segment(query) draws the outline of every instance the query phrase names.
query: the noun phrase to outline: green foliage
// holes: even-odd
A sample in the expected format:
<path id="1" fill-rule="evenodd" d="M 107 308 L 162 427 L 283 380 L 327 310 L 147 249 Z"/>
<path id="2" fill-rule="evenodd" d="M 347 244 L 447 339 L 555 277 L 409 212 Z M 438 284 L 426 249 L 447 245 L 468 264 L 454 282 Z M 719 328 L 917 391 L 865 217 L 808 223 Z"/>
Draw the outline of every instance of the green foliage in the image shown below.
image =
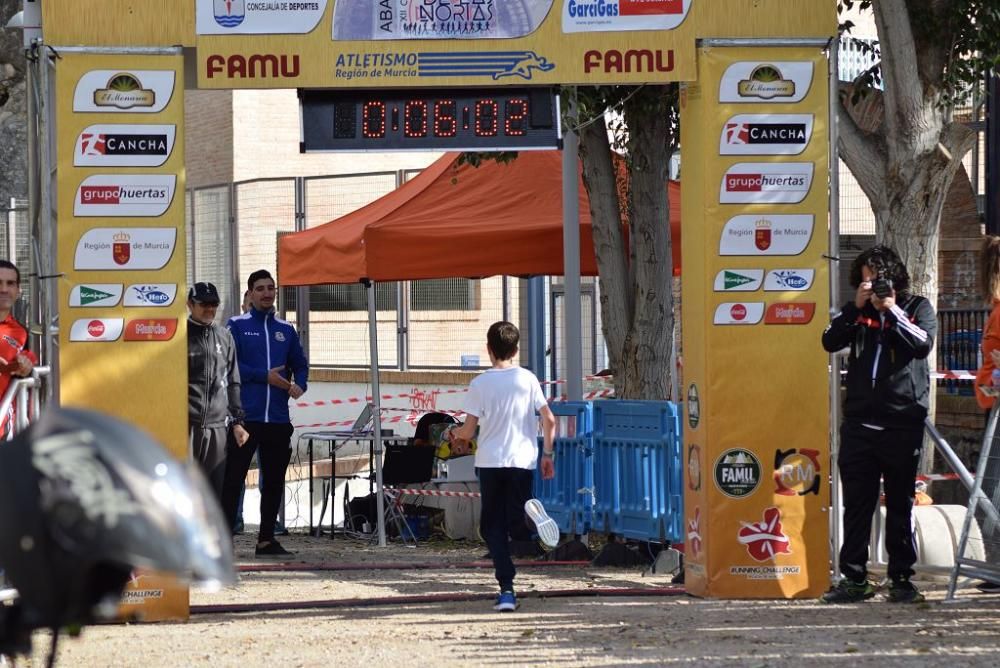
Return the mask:
<path id="1" fill-rule="evenodd" d="M 944 106 L 957 106 L 966 102 L 970 91 L 981 83 L 986 75 L 1000 67 L 1000 0 L 906 0 L 908 17 L 917 47 L 921 82 L 940 94 L 939 103 Z M 861 89 L 877 85 L 881 82 L 880 64 L 876 64 L 873 68 L 861 74 L 855 82 Z M 871 12 L 874 0 L 838 0 L 838 13 L 856 8 Z M 870 49 L 878 62 L 882 56 L 878 43 L 871 45 L 859 42 L 864 50 Z M 854 25 L 850 20 L 839 24 L 842 32 L 849 34 Z M 926 56 L 941 51 L 941 59 Z"/>

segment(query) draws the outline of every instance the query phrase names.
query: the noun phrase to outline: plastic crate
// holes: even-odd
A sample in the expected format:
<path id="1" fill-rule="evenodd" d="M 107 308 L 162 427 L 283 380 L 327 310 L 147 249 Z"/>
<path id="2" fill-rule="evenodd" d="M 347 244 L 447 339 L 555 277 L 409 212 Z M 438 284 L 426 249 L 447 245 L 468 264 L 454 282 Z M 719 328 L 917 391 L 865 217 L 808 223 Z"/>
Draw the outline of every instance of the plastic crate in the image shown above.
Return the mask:
<path id="1" fill-rule="evenodd" d="M 557 524 L 561 532 L 568 534 L 586 533 L 592 528 L 593 478 L 592 408 L 590 402 L 561 402 L 550 405 L 558 421 L 557 435 L 554 442 L 556 476 L 551 480 L 541 480 L 540 467 L 535 471 L 534 494 L 544 505 L 548 514 Z M 538 443 L 540 457 L 544 442 L 540 436 Z"/>
<path id="2" fill-rule="evenodd" d="M 594 516 L 593 525 L 595 529 L 633 539 L 657 542 L 681 542 L 683 538 L 683 504 L 681 438 L 678 406 L 672 402 L 603 400 L 593 402 L 594 468 Z"/>

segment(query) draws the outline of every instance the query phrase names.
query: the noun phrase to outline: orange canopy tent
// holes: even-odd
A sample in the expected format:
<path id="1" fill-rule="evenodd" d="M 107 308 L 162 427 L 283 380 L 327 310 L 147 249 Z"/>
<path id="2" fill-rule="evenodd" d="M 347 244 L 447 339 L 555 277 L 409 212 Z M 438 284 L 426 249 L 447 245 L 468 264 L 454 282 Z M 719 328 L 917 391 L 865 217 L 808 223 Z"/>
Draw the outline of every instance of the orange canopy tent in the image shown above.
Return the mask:
<path id="1" fill-rule="evenodd" d="M 508 164 L 485 161 L 479 168 L 457 163 L 459 153 L 447 153 L 401 187 L 366 206 L 347 215 L 314 228 L 283 236 L 279 244 L 280 281 L 284 286 L 352 283 L 368 279 L 376 282 L 461 277 L 563 275 L 562 157 L 559 151 L 525 151 Z M 581 275 L 598 275 L 591 232 L 588 196 L 581 182 L 579 191 Z M 680 270 L 680 188 L 677 182 L 669 183 L 673 268 L 676 276 Z"/>

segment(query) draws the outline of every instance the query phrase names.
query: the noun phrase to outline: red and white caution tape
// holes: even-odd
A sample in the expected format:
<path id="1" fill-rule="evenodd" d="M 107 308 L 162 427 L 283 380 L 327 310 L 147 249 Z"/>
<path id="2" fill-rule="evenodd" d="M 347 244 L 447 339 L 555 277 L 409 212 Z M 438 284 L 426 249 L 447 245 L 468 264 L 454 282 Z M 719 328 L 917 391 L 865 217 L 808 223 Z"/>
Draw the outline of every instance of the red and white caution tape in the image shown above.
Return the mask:
<path id="1" fill-rule="evenodd" d="M 915 480 L 922 481 L 946 481 L 959 480 L 960 478 L 957 473 L 944 473 L 942 474 L 936 474 L 918 475 Z"/>
<path id="2" fill-rule="evenodd" d="M 967 370 L 941 370 L 936 372 L 932 372 L 931 376 L 936 379 L 955 380 L 975 380 L 976 376 L 975 372 Z"/>
<path id="3" fill-rule="evenodd" d="M 426 496 L 445 497 L 480 498 L 481 494 L 478 492 L 467 492 L 423 489 L 393 489 L 392 492 L 399 495 L 409 495 Z"/>

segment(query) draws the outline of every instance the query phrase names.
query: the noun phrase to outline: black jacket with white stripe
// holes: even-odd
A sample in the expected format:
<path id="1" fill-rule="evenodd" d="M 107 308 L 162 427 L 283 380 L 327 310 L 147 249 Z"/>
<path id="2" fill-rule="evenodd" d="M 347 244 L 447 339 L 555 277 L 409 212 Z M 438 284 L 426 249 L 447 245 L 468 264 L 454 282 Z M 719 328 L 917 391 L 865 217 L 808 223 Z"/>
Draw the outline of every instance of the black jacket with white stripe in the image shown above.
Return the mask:
<path id="1" fill-rule="evenodd" d="M 823 346 L 830 353 L 849 347 L 844 416 L 848 421 L 886 427 L 916 427 L 921 425 L 928 412 L 929 394 L 929 371 L 927 359 L 932 349 L 937 326 L 934 310 L 929 301 L 921 296 L 897 295 L 898 302 L 882 316 L 870 303 L 860 310 L 852 300 L 835 316 L 822 335 Z"/>

